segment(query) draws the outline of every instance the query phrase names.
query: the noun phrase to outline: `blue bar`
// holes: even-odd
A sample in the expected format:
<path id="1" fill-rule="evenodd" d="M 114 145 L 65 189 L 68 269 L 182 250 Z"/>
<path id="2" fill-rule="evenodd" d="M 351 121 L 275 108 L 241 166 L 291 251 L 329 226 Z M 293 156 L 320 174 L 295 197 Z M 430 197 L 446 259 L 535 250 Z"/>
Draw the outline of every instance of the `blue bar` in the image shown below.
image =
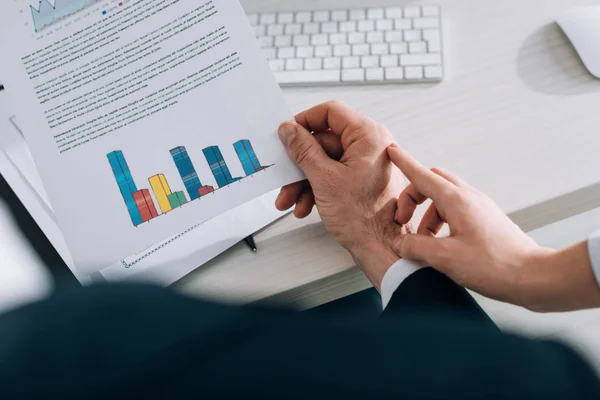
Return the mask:
<path id="1" fill-rule="evenodd" d="M 108 154 L 107 155 L 110 164 L 129 213 L 133 223 L 136 226 L 142 223 L 142 218 L 136 203 L 132 194 L 138 191 L 122 151 L 115 151 Z"/>
<path id="2" fill-rule="evenodd" d="M 228 185 L 241 179 L 242 178 L 233 178 L 218 146 L 210 146 L 212 147 L 205 148 L 203 152 L 214 176 L 217 184 L 220 188 Z"/>
<path id="3" fill-rule="evenodd" d="M 204 186 L 199 179 L 195 168 L 189 156 L 185 147 L 181 146 L 170 150 L 170 152 L 189 195 L 192 201 L 200 197 L 198 190 Z"/>

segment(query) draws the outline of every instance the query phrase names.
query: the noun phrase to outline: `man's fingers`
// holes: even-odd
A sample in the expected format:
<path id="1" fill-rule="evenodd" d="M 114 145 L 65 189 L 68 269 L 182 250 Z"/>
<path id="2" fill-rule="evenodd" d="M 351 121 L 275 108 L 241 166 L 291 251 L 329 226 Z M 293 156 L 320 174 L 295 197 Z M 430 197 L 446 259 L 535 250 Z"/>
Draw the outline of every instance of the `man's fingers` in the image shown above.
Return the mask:
<path id="1" fill-rule="evenodd" d="M 417 207 L 427 200 L 427 197 L 420 193 L 413 184 L 409 184 L 402 192 L 399 197 L 397 201 L 397 210 L 395 220 L 399 223 L 404 225 L 410 222 Z"/>
<path id="2" fill-rule="evenodd" d="M 299 124 L 292 122 L 286 122 L 280 126 L 278 133 L 280 138 L 292 160 L 299 166 L 309 180 L 314 179 L 318 179 L 319 174 L 323 172 L 327 167 L 334 168 L 335 162 L 327 154 L 319 142 L 312 134 Z"/>
<path id="3" fill-rule="evenodd" d="M 445 223 L 439 213 L 435 204 L 436 203 L 432 203 L 427 210 L 424 215 L 420 223 L 417 233 L 422 235 L 434 237 L 437 235 Z"/>
<path id="4" fill-rule="evenodd" d="M 280 192 L 276 200 L 275 204 L 276 208 L 280 211 L 285 211 L 289 209 L 295 205 L 299 201 L 300 196 L 304 189 L 306 180 L 303 182 L 297 182 L 283 187 Z"/>
<path id="5" fill-rule="evenodd" d="M 299 114 L 295 117 L 296 121 L 305 128 L 310 131 L 319 132 L 327 131 L 329 128 L 334 134 L 342 135 L 348 129 L 363 125 L 367 118 L 362 115 L 355 110 L 344 103 L 339 101 L 331 101 L 316 106 Z"/>
<path id="6" fill-rule="evenodd" d="M 311 213 L 315 204 L 315 200 L 314 195 L 311 188 L 306 188 L 301 194 L 296 205 L 294 212 L 295 217 L 302 219 L 308 217 Z"/>
<path id="7" fill-rule="evenodd" d="M 470 187 L 468 183 L 467 183 L 462 179 L 456 175 L 447 170 L 440 168 L 435 167 L 437 168 L 432 168 L 431 171 L 447 180 L 457 186 L 463 188 Z"/>
<path id="8" fill-rule="evenodd" d="M 442 272 L 450 267 L 449 263 L 451 262 L 453 249 L 453 243 L 451 238 L 444 238 L 440 239 L 429 236 L 417 234 L 408 234 L 398 237 L 394 242 L 394 248 L 398 256 L 405 259 L 423 261 Z"/>
<path id="9" fill-rule="evenodd" d="M 430 170 L 426 168 L 413 158 L 395 143 L 388 147 L 388 154 L 393 163 L 400 169 L 410 182 L 414 185 L 418 192 L 438 203 L 442 200 L 441 197 L 451 191 L 457 190 L 455 186 L 445 179 Z"/>
<path id="10" fill-rule="evenodd" d="M 342 145 L 340 136 L 335 134 L 331 131 L 315 133 L 314 136 L 319 142 L 329 157 L 337 161 L 339 161 L 344 154 L 344 150 Z"/>

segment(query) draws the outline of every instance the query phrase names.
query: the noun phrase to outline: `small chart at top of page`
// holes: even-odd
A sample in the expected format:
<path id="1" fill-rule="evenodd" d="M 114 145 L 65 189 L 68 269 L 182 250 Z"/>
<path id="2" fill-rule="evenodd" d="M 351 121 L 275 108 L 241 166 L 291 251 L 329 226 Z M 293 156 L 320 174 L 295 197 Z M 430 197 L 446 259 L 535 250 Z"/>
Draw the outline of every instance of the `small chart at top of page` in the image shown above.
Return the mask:
<path id="1" fill-rule="evenodd" d="M 114 0 L 110 1 L 104 0 L 14 0 L 19 5 L 19 12 L 23 17 L 25 26 L 30 28 L 34 37 L 42 38 L 89 17 L 96 17 L 109 14 L 116 11 L 131 0 Z"/>

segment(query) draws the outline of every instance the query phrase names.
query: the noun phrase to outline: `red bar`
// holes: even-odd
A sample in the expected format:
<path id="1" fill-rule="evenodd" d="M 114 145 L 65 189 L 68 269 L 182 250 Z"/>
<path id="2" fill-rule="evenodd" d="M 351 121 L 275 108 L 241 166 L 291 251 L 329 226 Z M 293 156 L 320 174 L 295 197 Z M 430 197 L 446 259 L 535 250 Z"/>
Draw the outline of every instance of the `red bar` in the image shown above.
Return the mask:
<path id="1" fill-rule="evenodd" d="M 151 197 L 148 189 L 143 189 L 133 193 L 133 197 L 135 201 L 143 222 L 146 222 L 158 216 L 156 208 Z"/>
<path id="2" fill-rule="evenodd" d="M 214 187 L 210 186 L 205 186 L 199 189 L 198 190 L 200 196 L 204 196 L 206 195 L 214 192 Z"/>

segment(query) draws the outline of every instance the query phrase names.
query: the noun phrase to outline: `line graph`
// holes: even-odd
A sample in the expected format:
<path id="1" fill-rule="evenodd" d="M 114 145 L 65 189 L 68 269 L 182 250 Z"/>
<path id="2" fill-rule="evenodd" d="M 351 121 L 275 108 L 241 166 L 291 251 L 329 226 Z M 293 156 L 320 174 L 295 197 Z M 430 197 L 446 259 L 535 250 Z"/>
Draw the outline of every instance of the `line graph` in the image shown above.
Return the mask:
<path id="1" fill-rule="evenodd" d="M 91 5 L 100 1 L 101 0 L 54 0 L 53 4 L 50 0 L 38 0 L 37 8 L 35 5 L 29 5 L 35 31 L 38 32 L 57 21 L 65 18 Z"/>

